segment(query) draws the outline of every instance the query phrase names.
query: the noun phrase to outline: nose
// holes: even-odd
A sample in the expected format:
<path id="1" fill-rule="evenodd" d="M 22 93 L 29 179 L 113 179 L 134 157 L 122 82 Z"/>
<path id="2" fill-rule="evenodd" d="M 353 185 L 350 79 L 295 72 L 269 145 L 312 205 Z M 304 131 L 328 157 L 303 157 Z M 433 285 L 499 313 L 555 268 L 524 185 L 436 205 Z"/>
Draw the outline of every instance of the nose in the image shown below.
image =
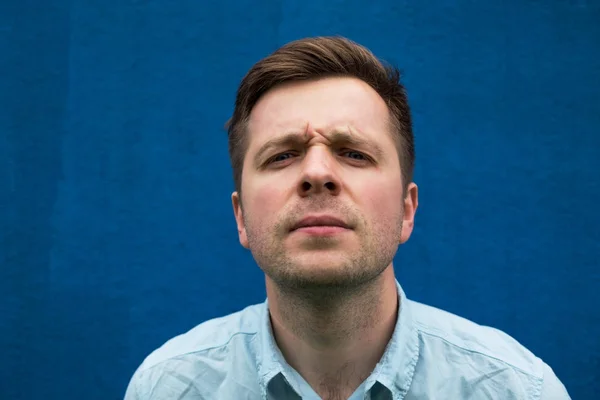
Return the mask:
<path id="1" fill-rule="evenodd" d="M 307 153 L 303 161 L 303 165 L 300 179 L 298 185 L 298 192 L 301 197 L 306 197 L 312 195 L 323 193 L 323 194 L 338 195 L 341 189 L 341 181 L 337 171 L 334 158 L 327 147 L 312 147 Z"/>

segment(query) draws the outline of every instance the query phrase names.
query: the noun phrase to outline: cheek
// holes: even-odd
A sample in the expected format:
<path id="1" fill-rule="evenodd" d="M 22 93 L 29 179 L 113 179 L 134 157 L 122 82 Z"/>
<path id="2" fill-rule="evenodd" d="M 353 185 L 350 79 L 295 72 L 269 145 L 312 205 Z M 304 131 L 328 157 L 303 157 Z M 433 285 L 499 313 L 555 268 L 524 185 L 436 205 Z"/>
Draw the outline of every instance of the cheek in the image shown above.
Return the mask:
<path id="1" fill-rule="evenodd" d="M 251 191 L 246 198 L 249 206 L 250 216 L 253 220 L 261 222 L 270 221 L 276 218 L 284 203 L 284 191 L 278 188 L 279 185 L 269 184 L 271 185 L 256 185 Z"/>
<path id="2" fill-rule="evenodd" d="M 402 213 L 402 189 L 399 176 L 396 182 L 389 179 L 373 179 L 367 180 L 361 189 L 362 193 L 365 193 L 364 202 L 365 211 L 370 214 L 366 217 L 372 221 L 387 222 L 391 222 L 401 217 Z"/>

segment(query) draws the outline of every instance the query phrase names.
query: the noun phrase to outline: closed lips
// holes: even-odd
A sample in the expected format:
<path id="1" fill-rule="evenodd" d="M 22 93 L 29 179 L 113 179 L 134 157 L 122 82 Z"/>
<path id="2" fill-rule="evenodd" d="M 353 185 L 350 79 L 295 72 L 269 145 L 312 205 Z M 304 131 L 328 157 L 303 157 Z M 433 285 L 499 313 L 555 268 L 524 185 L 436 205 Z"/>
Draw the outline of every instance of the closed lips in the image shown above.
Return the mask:
<path id="1" fill-rule="evenodd" d="M 341 227 L 349 230 L 349 226 L 345 222 L 340 219 L 334 217 L 328 216 L 312 216 L 304 218 L 297 223 L 293 226 L 292 230 L 294 230 L 306 227 L 323 226 L 328 226 Z"/>

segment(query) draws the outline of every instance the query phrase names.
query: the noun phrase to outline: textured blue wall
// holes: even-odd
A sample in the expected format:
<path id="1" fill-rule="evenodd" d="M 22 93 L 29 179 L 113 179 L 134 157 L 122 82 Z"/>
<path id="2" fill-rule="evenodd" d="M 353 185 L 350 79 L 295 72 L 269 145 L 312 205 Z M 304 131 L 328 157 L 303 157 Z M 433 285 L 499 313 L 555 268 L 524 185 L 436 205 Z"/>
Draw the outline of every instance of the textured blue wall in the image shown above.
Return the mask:
<path id="1" fill-rule="evenodd" d="M 263 1 L 237 0 L 215 1 L 42 1 L 4 0 L 0 6 L 0 349 L 0 399 L 119 399 L 141 359 L 167 339 L 208 318 L 223 315 L 264 299 L 263 277 L 249 254 L 239 246 L 229 198 L 233 188 L 223 125 L 231 112 L 237 83 L 252 64 L 287 41 L 313 35 L 342 34 L 370 47 L 376 54 L 402 68 L 414 111 L 417 152 L 416 178 L 421 195 L 415 234 L 396 258 L 397 275 L 410 297 L 507 331 L 550 364 L 575 399 L 594 399 L 600 391 L 600 212 L 600 3 L 592 1 L 432 2 L 382 1 L 368 7 L 364 1 Z"/>

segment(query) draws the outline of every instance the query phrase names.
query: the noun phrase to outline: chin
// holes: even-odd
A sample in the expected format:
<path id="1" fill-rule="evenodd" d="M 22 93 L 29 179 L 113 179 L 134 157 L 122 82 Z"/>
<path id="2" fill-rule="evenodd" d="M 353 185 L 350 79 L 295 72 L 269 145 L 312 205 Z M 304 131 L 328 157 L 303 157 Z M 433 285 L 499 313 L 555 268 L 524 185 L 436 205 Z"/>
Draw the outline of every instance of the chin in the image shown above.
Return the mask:
<path id="1" fill-rule="evenodd" d="M 345 260 L 326 258 L 311 257 L 311 260 L 296 260 L 296 262 L 288 263 L 286 268 L 282 268 L 267 274 L 277 283 L 282 286 L 299 289 L 338 288 L 346 288 L 355 287 L 368 282 L 382 272 L 374 269 L 365 269 L 364 264 L 353 262 L 353 260 Z"/>

